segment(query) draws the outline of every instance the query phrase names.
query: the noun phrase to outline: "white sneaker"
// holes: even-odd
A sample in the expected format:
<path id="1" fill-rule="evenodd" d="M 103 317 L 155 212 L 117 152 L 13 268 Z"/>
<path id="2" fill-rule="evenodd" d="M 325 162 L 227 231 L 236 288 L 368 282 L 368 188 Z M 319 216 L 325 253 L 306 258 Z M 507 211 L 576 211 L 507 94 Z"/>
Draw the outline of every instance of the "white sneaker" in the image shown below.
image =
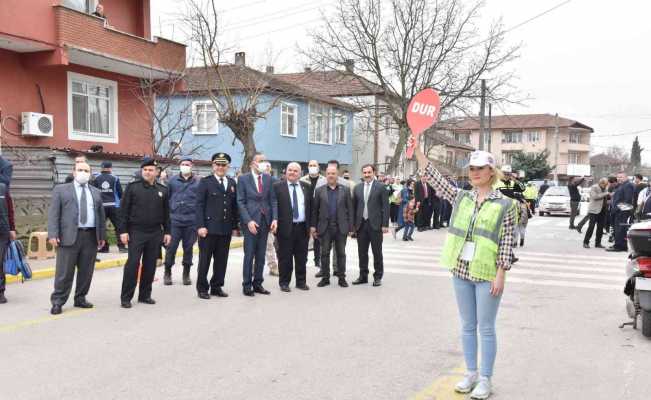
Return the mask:
<path id="1" fill-rule="evenodd" d="M 490 378 L 482 376 L 480 377 L 478 382 L 471 394 L 470 398 L 476 400 L 481 400 L 488 399 L 491 394 L 491 383 Z"/>
<path id="2" fill-rule="evenodd" d="M 471 392 L 477 383 L 479 378 L 478 373 L 476 372 L 467 372 L 465 375 L 463 380 L 459 382 L 455 385 L 455 391 L 459 393 L 465 394 Z"/>

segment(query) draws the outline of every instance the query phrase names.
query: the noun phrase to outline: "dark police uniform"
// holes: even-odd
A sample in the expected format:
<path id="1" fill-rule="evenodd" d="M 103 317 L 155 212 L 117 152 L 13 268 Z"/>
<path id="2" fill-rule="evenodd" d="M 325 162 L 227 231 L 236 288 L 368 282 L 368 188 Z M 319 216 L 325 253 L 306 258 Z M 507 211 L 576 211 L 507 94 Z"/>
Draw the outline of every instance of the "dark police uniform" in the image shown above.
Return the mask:
<path id="1" fill-rule="evenodd" d="M 150 184 L 144 180 L 137 179 L 126 186 L 120 209 L 120 234 L 129 233 L 128 258 L 124 270 L 121 296 L 122 304 L 127 307 L 134 295 L 138 276 L 138 269 L 142 258 L 142 270 L 140 280 L 138 301 L 150 302 L 151 298 L 152 284 L 155 274 L 156 264 L 164 234 L 170 234 L 170 218 L 168 192 L 166 187 L 158 183 Z M 151 159 L 145 159 L 140 167 L 156 165 L 156 161 Z"/>
<path id="2" fill-rule="evenodd" d="M 105 213 L 106 219 L 112 221 L 111 222 L 115 228 L 117 239 L 117 245 L 121 252 L 127 251 L 125 247 L 120 241 L 117 227 L 118 225 L 118 213 L 123 192 L 121 184 L 118 177 L 106 171 L 103 171 L 99 174 L 95 175 L 94 180 L 90 183 L 100 190 Z M 101 166 L 103 169 L 108 168 L 112 168 L 112 163 L 109 161 L 104 161 Z M 109 244 L 107 240 L 104 246 L 99 252 L 109 252 Z"/>
<path id="3" fill-rule="evenodd" d="M 208 232 L 207 236 L 199 239 L 199 262 L 196 287 L 200 297 L 206 298 L 209 291 L 211 295 L 226 297 L 226 293 L 222 291 L 226 271 L 231 239 L 233 231 L 238 229 L 239 217 L 238 208 L 236 200 L 237 191 L 235 179 L 225 176 L 221 179 L 213 174 L 201 179 L 197 190 L 196 213 L 196 228 L 206 228 Z M 213 163 L 229 164 L 231 160 L 230 155 L 223 153 L 215 153 L 212 158 Z M 211 260 L 213 261 L 213 275 L 208 283 L 207 276 Z"/>

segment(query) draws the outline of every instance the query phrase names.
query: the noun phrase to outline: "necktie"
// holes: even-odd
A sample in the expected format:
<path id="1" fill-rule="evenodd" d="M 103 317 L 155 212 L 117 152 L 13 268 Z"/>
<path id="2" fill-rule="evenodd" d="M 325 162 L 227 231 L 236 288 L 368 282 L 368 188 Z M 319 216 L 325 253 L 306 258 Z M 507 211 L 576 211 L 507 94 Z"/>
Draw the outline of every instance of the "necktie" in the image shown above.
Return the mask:
<path id="1" fill-rule="evenodd" d="M 367 206 L 370 189 L 371 184 L 369 183 L 365 183 L 364 194 L 364 202 L 363 219 L 368 219 L 368 208 Z"/>
<path id="2" fill-rule="evenodd" d="M 297 195 L 297 191 L 296 193 L 297 187 L 296 189 L 297 185 L 298 184 L 294 183 L 292 185 L 293 189 L 292 200 L 292 209 L 293 219 L 296 220 L 299 218 L 299 213 Z"/>
<path id="3" fill-rule="evenodd" d="M 223 183 L 223 178 L 218 178 L 219 180 L 219 184 L 223 187 L 224 186 Z"/>
<path id="4" fill-rule="evenodd" d="M 263 189 L 262 183 L 262 179 L 261 175 L 258 175 L 258 192 L 261 193 L 262 193 Z"/>
<path id="5" fill-rule="evenodd" d="M 82 185 L 81 186 L 80 209 L 80 222 L 82 225 L 86 224 L 87 220 L 87 201 L 86 188 L 86 184 Z"/>

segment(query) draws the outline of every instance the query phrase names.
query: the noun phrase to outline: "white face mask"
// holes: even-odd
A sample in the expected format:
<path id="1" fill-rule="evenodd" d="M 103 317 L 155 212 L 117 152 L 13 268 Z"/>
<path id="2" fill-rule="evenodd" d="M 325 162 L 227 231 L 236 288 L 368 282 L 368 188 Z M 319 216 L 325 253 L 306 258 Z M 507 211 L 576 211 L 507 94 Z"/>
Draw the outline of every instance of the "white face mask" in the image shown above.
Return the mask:
<path id="1" fill-rule="evenodd" d="M 187 175 L 191 173 L 192 171 L 192 167 L 187 165 L 181 165 L 180 168 L 181 173 L 185 175 Z"/>
<path id="2" fill-rule="evenodd" d="M 86 172 L 82 172 L 78 171 L 76 173 L 75 179 L 77 183 L 81 185 L 85 185 L 89 181 L 90 177 L 90 174 Z"/>
<path id="3" fill-rule="evenodd" d="M 319 167 L 308 167 L 308 171 L 310 175 L 317 175 L 319 172 Z"/>
<path id="4" fill-rule="evenodd" d="M 267 173 L 269 169 L 270 166 L 268 162 L 264 161 L 259 163 L 258 164 L 258 171 L 261 173 Z"/>

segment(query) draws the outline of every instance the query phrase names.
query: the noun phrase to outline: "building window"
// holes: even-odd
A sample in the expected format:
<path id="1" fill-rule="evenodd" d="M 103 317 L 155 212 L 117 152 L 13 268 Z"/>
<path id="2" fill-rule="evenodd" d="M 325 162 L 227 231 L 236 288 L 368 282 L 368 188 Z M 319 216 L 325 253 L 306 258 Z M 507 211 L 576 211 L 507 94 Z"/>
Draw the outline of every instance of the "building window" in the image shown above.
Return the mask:
<path id="1" fill-rule="evenodd" d="M 117 82 L 74 73 L 68 71 L 68 116 L 69 138 L 73 140 L 81 140 L 118 143 L 118 131 Z"/>
<path id="2" fill-rule="evenodd" d="M 521 143 L 522 141 L 522 132 L 520 131 L 504 131 L 502 135 L 502 143 Z"/>
<path id="3" fill-rule="evenodd" d="M 193 121 L 192 132 L 196 135 L 216 135 L 218 132 L 218 114 L 215 105 L 212 101 L 197 101 L 192 103 L 192 115 Z"/>
<path id="4" fill-rule="evenodd" d="M 452 166 L 454 162 L 454 153 L 451 151 L 447 151 L 446 154 L 446 159 L 445 161 L 447 165 Z"/>
<path id="5" fill-rule="evenodd" d="M 321 104 L 312 103 L 310 106 L 309 131 L 308 140 L 310 143 L 323 144 L 331 144 L 330 116 L 330 112 L 329 108 Z"/>
<path id="6" fill-rule="evenodd" d="M 538 142 L 542 139 L 541 138 L 540 132 L 536 131 L 532 131 L 530 132 L 526 132 L 526 139 L 527 141 L 533 143 Z"/>
<path id="7" fill-rule="evenodd" d="M 69 8 L 82 12 L 87 13 L 91 13 L 95 11 L 97 3 L 97 0 L 64 0 L 63 5 Z"/>
<path id="8" fill-rule="evenodd" d="M 580 153 L 576 152 L 568 152 L 568 164 L 578 164 L 582 163 L 580 162 L 581 160 Z"/>
<path id="9" fill-rule="evenodd" d="M 580 140 L 581 137 L 580 133 L 572 132 L 569 137 L 570 143 L 578 144 L 581 143 Z"/>
<path id="10" fill-rule="evenodd" d="M 455 132 L 454 135 L 454 139 L 459 142 L 465 144 L 469 144 L 470 142 L 470 133 L 468 132 Z"/>
<path id="11" fill-rule="evenodd" d="M 513 157 L 516 152 L 502 152 L 502 164 L 504 165 L 508 165 L 512 164 L 513 160 Z"/>
<path id="12" fill-rule="evenodd" d="M 335 114 L 334 119 L 335 141 L 339 144 L 347 144 L 347 119 L 345 115 L 341 114 Z"/>
<path id="13" fill-rule="evenodd" d="M 286 103 L 281 103 L 281 135 L 291 137 L 297 137 L 297 131 L 296 127 L 298 118 L 297 117 L 297 106 L 292 104 Z"/>

